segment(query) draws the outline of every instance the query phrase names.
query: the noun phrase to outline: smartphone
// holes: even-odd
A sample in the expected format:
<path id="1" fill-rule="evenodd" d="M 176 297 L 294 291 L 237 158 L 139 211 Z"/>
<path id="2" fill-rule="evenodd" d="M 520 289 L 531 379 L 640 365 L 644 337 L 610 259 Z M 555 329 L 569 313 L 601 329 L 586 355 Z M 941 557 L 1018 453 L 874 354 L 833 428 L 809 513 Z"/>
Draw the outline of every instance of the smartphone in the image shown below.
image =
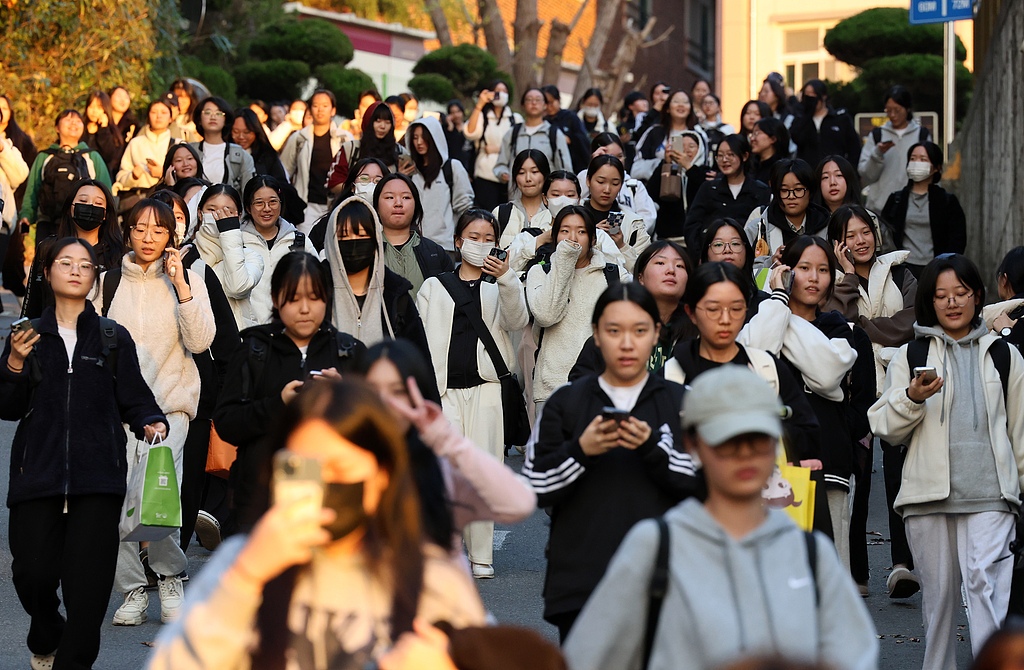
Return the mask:
<path id="1" fill-rule="evenodd" d="M 13 322 L 11 326 L 12 334 L 20 332 L 24 332 L 28 333 L 26 340 L 34 338 L 36 333 L 32 325 L 31 320 L 27 317 L 22 317 Z"/>
<path id="2" fill-rule="evenodd" d="M 678 135 L 671 138 L 671 149 L 681 154 L 683 153 L 683 139 L 682 135 Z"/>
<path id="3" fill-rule="evenodd" d="M 323 505 L 323 485 L 321 464 L 319 460 L 299 455 L 284 448 L 276 453 L 273 460 L 272 493 L 274 504 L 286 504 L 301 500 L 308 501 L 314 515 Z"/>
<path id="4" fill-rule="evenodd" d="M 881 136 L 883 142 L 894 142 L 900 137 L 890 128 L 882 125 L 881 130 Z"/>
<path id="5" fill-rule="evenodd" d="M 402 170 L 406 169 L 414 165 L 414 161 L 409 157 L 405 155 L 399 156 L 399 169 Z"/>
<path id="6" fill-rule="evenodd" d="M 324 378 L 323 377 L 323 373 L 319 370 L 310 370 L 307 374 L 306 381 L 310 381 Z"/>
<path id="7" fill-rule="evenodd" d="M 489 256 L 492 256 L 502 261 L 506 260 L 508 256 L 508 252 L 496 247 L 489 252 Z M 483 273 L 481 280 L 487 283 L 496 283 L 497 279 L 494 275 Z"/>
<path id="8" fill-rule="evenodd" d="M 609 406 L 604 406 L 601 411 L 603 421 L 614 420 L 617 422 L 622 422 L 627 421 L 630 417 L 630 412 L 628 411 Z"/>
<path id="9" fill-rule="evenodd" d="M 914 376 L 924 384 L 930 384 L 937 379 L 937 372 L 935 367 L 914 367 Z"/>
<path id="10" fill-rule="evenodd" d="M 606 222 L 609 226 L 608 235 L 615 235 L 621 233 L 621 224 L 624 219 L 624 213 L 620 211 L 613 211 L 608 214 Z"/>
<path id="11" fill-rule="evenodd" d="M 791 270 L 785 270 L 782 274 L 782 278 L 783 288 L 787 294 L 791 294 L 793 285 L 794 278 L 793 274 Z"/>
<path id="12" fill-rule="evenodd" d="M 855 264 L 855 262 L 853 254 L 851 250 L 847 249 L 844 252 L 844 254 L 847 259 L 851 264 Z"/>

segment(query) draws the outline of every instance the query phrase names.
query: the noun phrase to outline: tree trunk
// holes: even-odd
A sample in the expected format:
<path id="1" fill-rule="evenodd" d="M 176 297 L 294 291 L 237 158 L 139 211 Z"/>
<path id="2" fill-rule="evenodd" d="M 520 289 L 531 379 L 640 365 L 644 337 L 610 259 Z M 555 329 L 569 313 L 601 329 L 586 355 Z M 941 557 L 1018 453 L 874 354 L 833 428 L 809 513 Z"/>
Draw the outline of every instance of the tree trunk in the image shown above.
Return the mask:
<path id="1" fill-rule="evenodd" d="M 599 63 L 613 26 L 619 15 L 621 0 L 598 0 L 595 25 L 592 37 L 586 50 L 581 70 L 577 80 L 573 98 L 578 100 L 582 93 L 593 86 Z"/>
<path id="2" fill-rule="evenodd" d="M 513 26 L 516 49 L 513 59 L 513 74 L 517 96 L 530 87 L 536 86 L 538 72 L 536 67 L 538 38 L 542 24 L 538 18 L 537 9 L 537 0 L 517 0 L 516 7 L 516 15 Z"/>
<path id="3" fill-rule="evenodd" d="M 436 35 L 442 47 L 453 45 L 451 34 L 447 18 L 442 7 L 440 0 L 426 0 L 425 5 L 435 30 Z"/>
<path id="4" fill-rule="evenodd" d="M 624 22 L 623 37 L 618 46 L 615 55 L 607 72 L 607 76 L 600 86 L 605 102 L 603 112 L 607 117 L 615 110 L 621 107 L 622 95 L 628 76 L 632 69 L 639 50 L 653 46 L 667 39 L 675 27 L 671 27 L 656 39 L 650 41 L 650 35 L 656 23 L 656 17 L 650 17 L 642 30 L 638 30 L 631 22 Z M 640 89 L 644 85 L 644 81 L 635 82 L 631 88 Z"/>
<path id="5" fill-rule="evenodd" d="M 502 16 L 496 0 L 478 0 L 480 19 L 483 29 L 488 51 L 497 59 L 497 67 L 501 71 L 511 74 L 513 70 L 512 65 L 512 55 L 509 47 L 507 34 Z"/>
<path id="6" fill-rule="evenodd" d="M 561 73 L 564 50 L 567 44 L 571 29 L 569 25 L 563 23 L 557 19 L 552 19 L 550 27 L 549 41 L 543 67 L 542 84 L 552 84 L 557 86 Z"/>

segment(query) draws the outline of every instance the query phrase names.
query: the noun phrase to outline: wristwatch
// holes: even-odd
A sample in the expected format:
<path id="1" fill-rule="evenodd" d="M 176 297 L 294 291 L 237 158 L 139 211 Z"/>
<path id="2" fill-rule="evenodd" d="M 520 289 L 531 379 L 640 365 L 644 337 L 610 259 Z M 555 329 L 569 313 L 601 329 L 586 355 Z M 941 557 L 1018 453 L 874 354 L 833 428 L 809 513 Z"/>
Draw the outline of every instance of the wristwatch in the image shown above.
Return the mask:
<path id="1" fill-rule="evenodd" d="M 1000 336 L 1004 338 L 1006 338 L 1010 336 L 1013 330 L 1009 327 L 1003 327 L 999 332 Z"/>

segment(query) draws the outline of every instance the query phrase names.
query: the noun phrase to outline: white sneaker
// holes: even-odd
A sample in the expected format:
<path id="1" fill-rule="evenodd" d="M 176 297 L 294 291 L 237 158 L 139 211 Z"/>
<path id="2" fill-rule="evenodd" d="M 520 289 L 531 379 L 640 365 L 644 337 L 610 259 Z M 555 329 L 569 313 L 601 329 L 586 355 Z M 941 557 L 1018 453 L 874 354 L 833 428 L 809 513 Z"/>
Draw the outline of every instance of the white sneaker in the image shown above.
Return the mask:
<path id="1" fill-rule="evenodd" d="M 201 546 L 210 551 L 214 551 L 222 541 L 220 524 L 214 516 L 202 509 L 198 513 L 195 528 L 195 532 Z"/>
<path id="2" fill-rule="evenodd" d="M 139 587 L 124 595 L 124 602 L 116 611 L 113 618 L 113 625 L 126 626 L 133 626 L 140 625 L 147 620 L 147 611 L 149 603 L 149 599 L 144 587 Z"/>
<path id="3" fill-rule="evenodd" d="M 161 606 L 161 620 L 164 624 L 173 621 L 178 615 L 183 604 L 183 585 L 180 577 L 175 576 L 171 577 L 162 577 L 159 579 L 158 588 Z"/>
<path id="4" fill-rule="evenodd" d="M 920 590 L 920 579 L 915 575 L 904 565 L 895 565 L 887 580 L 887 588 L 890 598 L 895 599 L 902 599 L 909 598 Z"/>
<path id="5" fill-rule="evenodd" d="M 30 667 L 34 670 L 52 670 L 55 658 L 55 654 L 41 655 L 33 654 L 30 660 Z"/>
<path id="6" fill-rule="evenodd" d="M 488 564 L 472 563 L 472 573 L 474 578 L 479 579 L 493 579 L 495 574 L 493 566 Z"/>

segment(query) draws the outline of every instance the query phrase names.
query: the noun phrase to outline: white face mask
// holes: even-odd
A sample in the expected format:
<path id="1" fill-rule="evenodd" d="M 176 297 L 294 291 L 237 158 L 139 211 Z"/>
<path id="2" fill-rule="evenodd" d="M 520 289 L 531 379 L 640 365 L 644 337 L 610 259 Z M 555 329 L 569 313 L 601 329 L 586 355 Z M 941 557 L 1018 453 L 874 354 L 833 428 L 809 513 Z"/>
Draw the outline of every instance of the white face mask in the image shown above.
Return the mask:
<path id="1" fill-rule="evenodd" d="M 502 107 L 506 106 L 508 102 L 508 93 L 503 91 L 498 91 L 494 98 L 493 104 L 497 106 Z"/>
<path id="2" fill-rule="evenodd" d="M 930 178 L 932 170 L 932 165 L 930 162 L 920 161 L 912 161 L 907 164 L 906 172 L 911 181 L 918 182 L 924 181 Z"/>
<path id="3" fill-rule="evenodd" d="M 547 207 L 553 218 L 565 207 L 579 204 L 579 200 L 568 196 L 557 196 L 548 198 Z"/>
<path id="4" fill-rule="evenodd" d="M 592 107 L 588 106 L 582 108 L 583 114 L 586 118 L 591 119 L 595 119 L 599 116 L 600 108 L 598 107 Z"/>
<path id="5" fill-rule="evenodd" d="M 304 111 L 300 110 L 291 110 L 288 114 L 289 121 L 295 126 L 301 126 L 304 114 Z"/>
<path id="6" fill-rule="evenodd" d="M 357 196 L 372 204 L 373 194 L 376 186 L 377 185 L 371 182 L 367 183 L 356 182 L 354 185 L 353 193 Z"/>
<path id="7" fill-rule="evenodd" d="M 460 249 L 462 260 L 470 265 L 477 267 L 483 267 L 486 257 L 494 247 L 493 243 L 482 242 L 464 239 Z"/>

